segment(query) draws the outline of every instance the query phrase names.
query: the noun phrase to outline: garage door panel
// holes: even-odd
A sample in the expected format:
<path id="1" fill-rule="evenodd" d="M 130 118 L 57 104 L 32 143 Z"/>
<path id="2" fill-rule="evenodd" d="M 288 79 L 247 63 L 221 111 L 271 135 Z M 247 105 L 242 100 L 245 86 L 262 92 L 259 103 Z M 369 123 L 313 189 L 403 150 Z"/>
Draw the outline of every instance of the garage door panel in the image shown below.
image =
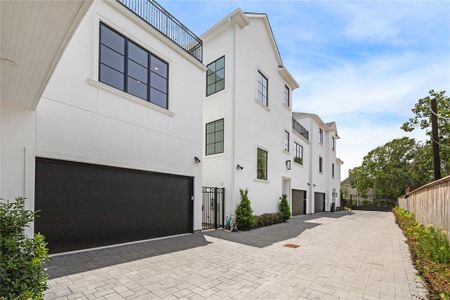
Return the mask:
<path id="1" fill-rule="evenodd" d="M 51 252 L 58 252 L 99 246 L 189 232 L 192 231 L 192 178 L 167 174 L 156 173 L 86 164 L 37 158 L 36 163 L 36 174 L 35 209 L 41 210 L 40 215 L 35 224 L 36 232 L 42 232 L 47 238 Z"/>

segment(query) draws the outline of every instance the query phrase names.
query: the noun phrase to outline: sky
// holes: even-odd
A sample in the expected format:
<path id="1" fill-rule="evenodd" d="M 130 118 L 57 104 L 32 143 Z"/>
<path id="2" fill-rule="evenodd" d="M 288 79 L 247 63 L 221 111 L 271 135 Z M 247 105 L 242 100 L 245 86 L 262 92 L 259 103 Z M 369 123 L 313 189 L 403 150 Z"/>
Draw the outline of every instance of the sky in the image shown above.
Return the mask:
<path id="1" fill-rule="evenodd" d="M 368 151 L 397 137 L 408 136 L 422 140 L 426 138 L 423 132 L 405 133 L 399 128 L 412 114 L 411 110 L 418 99 L 427 95 L 429 90 L 446 90 L 450 94 L 450 1 L 260 1 L 213 1 L 165 0 L 160 2 L 163 6 L 196 34 L 200 35 L 236 8 L 240 7 L 244 11 L 267 13 L 285 66 L 302 86 L 293 93 L 293 111 L 318 113 L 325 122 L 336 121 L 340 138 L 337 143 L 337 154 L 344 162 L 341 179 L 345 178 L 349 169 L 359 165 Z"/>

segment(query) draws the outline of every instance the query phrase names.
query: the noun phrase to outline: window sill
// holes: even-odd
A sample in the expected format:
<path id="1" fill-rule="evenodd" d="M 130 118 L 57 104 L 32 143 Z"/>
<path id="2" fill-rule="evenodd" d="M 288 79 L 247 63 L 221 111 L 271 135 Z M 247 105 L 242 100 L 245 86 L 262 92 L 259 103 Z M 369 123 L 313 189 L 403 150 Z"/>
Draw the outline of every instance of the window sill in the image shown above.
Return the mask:
<path id="1" fill-rule="evenodd" d="M 216 97 L 222 94 L 227 92 L 227 89 L 223 89 L 223 90 L 218 91 L 212 94 L 206 96 L 205 99 L 206 100 L 208 100 Z"/>
<path id="2" fill-rule="evenodd" d="M 261 179 L 255 179 L 255 182 L 266 183 L 266 184 L 270 183 L 270 181 Z"/>
<path id="3" fill-rule="evenodd" d="M 111 93 L 135 103 L 154 110 L 164 114 L 170 117 L 174 117 L 175 113 L 171 111 L 158 106 L 154 104 L 132 95 L 105 84 L 93 79 L 89 78 L 87 78 L 88 83 L 93 86 L 95 87 Z"/>
<path id="4" fill-rule="evenodd" d="M 267 106 L 266 106 L 258 100 L 256 99 L 255 98 L 255 102 L 261 107 L 267 111 L 269 112 L 272 110 Z"/>
<path id="5" fill-rule="evenodd" d="M 304 167 L 304 165 L 296 162 L 294 160 L 293 162 L 294 164 L 300 167 Z"/>

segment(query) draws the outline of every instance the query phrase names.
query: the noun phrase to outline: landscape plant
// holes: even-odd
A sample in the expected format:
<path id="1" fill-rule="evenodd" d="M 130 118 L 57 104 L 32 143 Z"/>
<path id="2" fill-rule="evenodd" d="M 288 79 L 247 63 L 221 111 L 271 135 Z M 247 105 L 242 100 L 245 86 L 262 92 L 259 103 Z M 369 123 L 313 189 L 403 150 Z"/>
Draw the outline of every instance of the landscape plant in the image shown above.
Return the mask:
<path id="1" fill-rule="evenodd" d="M 420 274 L 425 280 L 429 289 L 432 298 L 443 299 L 450 299 L 450 243 L 446 232 L 440 229 L 437 229 L 431 225 L 425 226 L 417 222 L 413 213 L 399 207 L 395 207 L 393 211 L 396 221 L 405 234 L 413 258 Z"/>
<path id="2" fill-rule="evenodd" d="M 245 190 L 241 189 L 240 192 L 240 198 L 241 198 L 240 202 L 236 208 L 235 212 L 236 218 L 236 223 L 239 230 L 248 230 L 252 228 L 256 223 L 256 218 L 251 207 L 251 202 L 248 196 L 248 191 L 246 188 Z"/>
<path id="3" fill-rule="evenodd" d="M 25 198 L 17 198 L 14 202 L 0 199 L 0 299 L 43 299 L 43 294 L 47 287 L 47 282 L 48 278 L 43 266 L 48 257 L 48 251 L 44 238 L 41 234 L 36 234 L 31 238 L 27 237 L 24 232 L 25 228 L 35 219 L 36 215 L 33 211 L 25 209 Z"/>
<path id="4" fill-rule="evenodd" d="M 283 221 L 284 222 L 285 222 L 290 219 L 291 215 L 291 213 L 289 205 L 286 194 L 284 194 L 280 197 L 279 210 L 280 214 L 282 215 Z"/>

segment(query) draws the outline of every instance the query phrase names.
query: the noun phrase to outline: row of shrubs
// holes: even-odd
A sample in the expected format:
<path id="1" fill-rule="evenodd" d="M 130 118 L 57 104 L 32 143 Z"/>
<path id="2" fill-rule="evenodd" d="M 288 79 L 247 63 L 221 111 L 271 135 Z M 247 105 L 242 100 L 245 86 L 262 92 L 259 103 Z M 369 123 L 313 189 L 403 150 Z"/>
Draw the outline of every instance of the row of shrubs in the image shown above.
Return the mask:
<path id="1" fill-rule="evenodd" d="M 416 221 L 415 217 L 413 213 L 399 207 L 395 207 L 393 211 L 397 223 L 403 231 L 406 237 L 413 258 L 420 275 L 425 279 L 432 297 L 440 299 L 450 299 L 450 243 L 447 234 L 444 230 L 434 228 L 432 225 L 426 226 Z"/>
<path id="2" fill-rule="evenodd" d="M 248 196 L 248 189 L 242 190 L 241 188 L 240 193 L 241 200 L 235 210 L 236 220 L 236 224 L 239 230 L 248 230 L 254 228 L 272 225 L 275 224 L 285 222 L 290 219 L 291 213 L 290 208 L 287 200 L 287 196 L 283 194 L 280 198 L 279 208 L 279 212 L 275 213 L 266 214 L 255 216 L 251 207 L 251 202 Z"/>

